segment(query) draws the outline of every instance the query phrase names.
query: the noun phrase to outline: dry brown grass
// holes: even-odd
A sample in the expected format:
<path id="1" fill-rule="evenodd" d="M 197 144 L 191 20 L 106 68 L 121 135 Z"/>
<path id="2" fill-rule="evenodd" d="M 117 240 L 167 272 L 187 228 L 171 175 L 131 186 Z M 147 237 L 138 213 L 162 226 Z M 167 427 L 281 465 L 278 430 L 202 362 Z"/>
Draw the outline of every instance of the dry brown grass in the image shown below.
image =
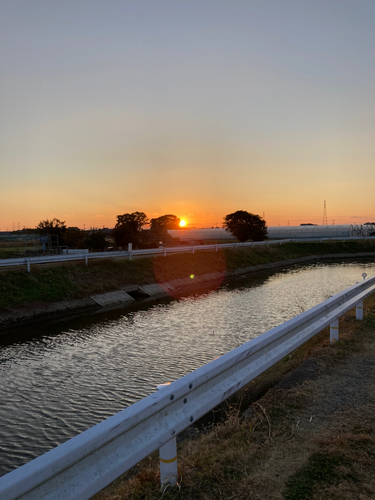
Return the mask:
<path id="1" fill-rule="evenodd" d="M 368 500 L 375 498 L 375 391 L 372 387 L 372 377 L 375 373 L 375 296 L 365 303 L 367 316 L 364 322 L 358 323 L 353 310 L 340 320 L 340 342 L 330 346 L 328 328 L 253 382 L 233 400 L 226 419 L 203 430 L 198 438 L 183 441 L 179 446 L 179 486 L 160 490 L 157 452 L 147 458 L 112 485 L 96 496 L 95 500 L 161 499 L 202 500 L 232 499 L 245 500 L 347 500 L 351 499 Z M 289 373 L 312 353 L 321 373 L 316 379 L 294 384 L 289 390 L 274 384 Z M 241 410 L 251 404 L 252 411 L 249 418 L 241 418 Z M 358 394 L 358 386 L 363 393 Z"/>

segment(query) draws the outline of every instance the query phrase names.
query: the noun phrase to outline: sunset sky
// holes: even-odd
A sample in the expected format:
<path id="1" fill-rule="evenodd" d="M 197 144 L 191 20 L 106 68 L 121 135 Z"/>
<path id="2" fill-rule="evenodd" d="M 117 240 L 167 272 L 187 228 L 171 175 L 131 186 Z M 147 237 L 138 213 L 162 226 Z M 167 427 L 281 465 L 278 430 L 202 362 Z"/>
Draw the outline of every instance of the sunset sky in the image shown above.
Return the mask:
<path id="1" fill-rule="evenodd" d="M 264 215 L 268 225 L 322 223 L 323 201 L 327 201 L 328 223 L 362 223 L 375 220 L 375 0 L 39 0 L 3 0 L 0 4 L 0 182 L 0 230 L 35 226 L 41 219 L 57 217 L 71 226 L 113 226 L 118 214 L 143 210 L 150 218 L 172 213 L 197 225 L 220 225 L 224 215 L 240 209 Z"/>

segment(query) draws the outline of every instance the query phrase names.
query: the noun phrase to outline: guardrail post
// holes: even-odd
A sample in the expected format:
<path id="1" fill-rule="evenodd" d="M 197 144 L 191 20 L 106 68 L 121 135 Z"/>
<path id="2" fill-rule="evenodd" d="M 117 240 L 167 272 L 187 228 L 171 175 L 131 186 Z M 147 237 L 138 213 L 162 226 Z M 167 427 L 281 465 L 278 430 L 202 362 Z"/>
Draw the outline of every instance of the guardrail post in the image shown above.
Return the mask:
<path id="1" fill-rule="evenodd" d="M 159 448 L 160 472 L 161 484 L 170 483 L 168 484 L 175 485 L 177 482 L 178 473 L 177 462 L 177 454 L 176 437 L 174 437 L 164 445 Z"/>
<path id="2" fill-rule="evenodd" d="M 192 250 L 193 255 L 195 253 L 195 249 L 193 245 Z"/>
<path id="3" fill-rule="evenodd" d="M 332 343 L 339 340 L 339 321 L 337 318 L 330 326 L 330 342 Z"/>
<path id="4" fill-rule="evenodd" d="M 215 250 L 217 253 L 218 249 L 218 246 L 216 244 L 215 246 Z"/>
<path id="5" fill-rule="evenodd" d="M 88 266 L 88 256 L 89 255 L 85 254 L 85 265 Z"/>
<path id="6" fill-rule="evenodd" d="M 168 483 L 174 486 L 177 482 L 178 473 L 177 458 L 177 450 L 176 437 L 173 437 L 172 439 L 159 448 L 160 474 L 161 485 Z M 170 382 L 168 382 L 163 384 L 157 385 L 157 390 L 162 390 L 170 385 Z"/>
<path id="7" fill-rule="evenodd" d="M 128 248 L 129 260 L 132 260 L 132 243 L 128 243 Z"/>
<path id="8" fill-rule="evenodd" d="M 30 260 L 28 257 L 26 260 L 27 268 L 27 272 L 31 273 L 30 272 Z"/>
<path id="9" fill-rule="evenodd" d="M 356 305 L 356 319 L 359 320 L 363 320 L 363 300 Z"/>

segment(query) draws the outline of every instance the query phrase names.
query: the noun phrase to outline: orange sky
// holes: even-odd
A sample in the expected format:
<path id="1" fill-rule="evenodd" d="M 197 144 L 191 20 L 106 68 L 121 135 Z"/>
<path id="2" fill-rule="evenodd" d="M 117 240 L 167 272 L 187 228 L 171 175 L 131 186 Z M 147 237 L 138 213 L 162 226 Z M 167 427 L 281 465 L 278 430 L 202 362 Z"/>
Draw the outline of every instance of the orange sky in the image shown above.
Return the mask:
<path id="1" fill-rule="evenodd" d="M 143 210 L 151 218 L 171 212 L 190 223 L 205 226 L 220 225 L 224 215 L 240 209 L 265 216 L 268 225 L 321 223 L 326 198 L 329 223 L 362 223 L 375 220 L 374 188 L 375 184 L 375 116 L 373 112 L 375 71 L 374 3 L 361 0 L 360 5 L 334 0 L 327 2 L 301 2 L 297 0 L 251 2 L 215 0 L 115 2 L 97 2 L 94 9 L 91 2 L 50 2 L 4 1 L 0 23 L 0 47 L 3 98 L 0 105 L 0 230 L 35 226 L 42 219 L 56 217 L 75 227 L 113 227 L 118 214 Z"/>

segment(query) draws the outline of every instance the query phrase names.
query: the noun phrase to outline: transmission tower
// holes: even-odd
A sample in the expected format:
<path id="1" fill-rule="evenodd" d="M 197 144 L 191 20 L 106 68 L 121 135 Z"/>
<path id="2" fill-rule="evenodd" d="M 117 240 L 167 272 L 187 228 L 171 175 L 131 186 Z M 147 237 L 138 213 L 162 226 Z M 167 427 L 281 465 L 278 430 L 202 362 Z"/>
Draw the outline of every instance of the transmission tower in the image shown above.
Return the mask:
<path id="1" fill-rule="evenodd" d="M 328 225 L 327 218 L 326 199 L 325 201 L 324 199 L 323 219 L 323 225 Z"/>

